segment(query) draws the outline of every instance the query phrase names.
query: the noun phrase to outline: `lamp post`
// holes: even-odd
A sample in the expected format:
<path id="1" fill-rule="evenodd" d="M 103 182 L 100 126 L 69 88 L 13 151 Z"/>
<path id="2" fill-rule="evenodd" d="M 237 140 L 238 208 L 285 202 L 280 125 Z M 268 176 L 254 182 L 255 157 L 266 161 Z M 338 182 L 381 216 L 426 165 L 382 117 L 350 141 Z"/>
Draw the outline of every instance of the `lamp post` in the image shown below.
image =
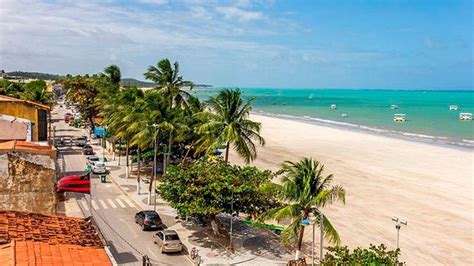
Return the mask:
<path id="1" fill-rule="evenodd" d="M 231 209 L 230 226 L 230 230 L 229 243 L 230 247 L 232 250 L 233 252 L 233 241 L 232 237 L 233 231 L 233 220 L 234 212 L 233 208 L 234 196 L 234 188 L 232 185 L 231 200 Z"/>
<path id="2" fill-rule="evenodd" d="M 393 216 L 392 219 L 392 221 L 396 222 L 395 228 L 397 229 L 397 249 L 399 249 L 399 234 L 401 227 L 401 225 L 403 225 L 407 226 L 407 221 L 399 218 L 395 216 Z"/>
<path id="3" fill-rule="evenodd" d="M 152 187 L 154 191 L 154 211 L 156 211 L 156 176 L 157 164 L 156 160 L 157 156 L 157 142 L 158 126 L 157 124 L 153 124 L 153 126 L 155 129 L 154 149 L 154 153 L 153 168 L 153 174 Z M 153 182 L 155 182 L 155 186 L 153 186 Z M 151 196 L 150 194 L 150 198 L 151 200 Z M 151 191 L 150 192 L 151 194 Z"/>
<path id="4" fill-rule="evenodd" d="M 317 218 L 315 213 L 311 212 L 310 214 L 309 212 L 308 219 L 306 220 L 302 220 L 301 224 L 305 226 L 310 225 L 312 225 L 312 253 L 311 251 L 312 257 L 312 265 L 314 266 L 315 264 L 314 254 L 315 234 L 315 226 L 317 222 Z M 323 233 L 324 228 L 323 219 L 324 221 L 324 216 L 321 211 L 317 211 L 319 212 L 320 228 L 320 261 L 324 260 L 323 259 L 323 247 L 324 247 L 323 243 L 324 231 Z"/>

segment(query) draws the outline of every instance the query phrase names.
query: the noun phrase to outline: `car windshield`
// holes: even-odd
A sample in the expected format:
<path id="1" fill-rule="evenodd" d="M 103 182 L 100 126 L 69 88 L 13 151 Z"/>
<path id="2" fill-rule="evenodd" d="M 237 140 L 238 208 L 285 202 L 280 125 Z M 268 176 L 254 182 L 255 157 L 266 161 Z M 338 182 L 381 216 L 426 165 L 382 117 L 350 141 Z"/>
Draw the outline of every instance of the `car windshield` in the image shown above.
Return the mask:
<path id="1" fill-rule="evenodd" d="M 93 157 L 89 158 L 89 161 L 99 161 L 99 158 L 97 157 Z"/>
<path id="2" fill-rule="evenodd" d="M 179 236 L 176 234 L 172 234 L 168 235 L 165 235 L 165 240 L 179 240 Z"/>

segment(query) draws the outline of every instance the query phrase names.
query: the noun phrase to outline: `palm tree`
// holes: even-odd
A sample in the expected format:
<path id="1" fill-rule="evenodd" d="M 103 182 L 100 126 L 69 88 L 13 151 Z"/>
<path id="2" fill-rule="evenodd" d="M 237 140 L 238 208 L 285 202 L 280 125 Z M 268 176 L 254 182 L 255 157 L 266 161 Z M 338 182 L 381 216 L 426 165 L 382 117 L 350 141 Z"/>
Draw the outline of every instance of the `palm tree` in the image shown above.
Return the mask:
<path id="1" fill-rule="evenodd" d="M 304 158 L 297 162 L 286 161 L 281 166 L 280 174 L 284 174 L 281 185 L 277 185 L 279 191 L 278 196 L 283 204 L 282 206 L 272 209 L 261 215 L 260 219 L 264 220 L 269 219 L 274 219 L 278 220 L 282 219 L 289 218 L 293 221 L 282 233 L 282 240 L 287 243 L 291 243 L 296 242 L 296 259 L 300 259 L 299 258 L 304 232 L 304 226 L 300 224 L 303 220 L 307 219 L 310 213 L 319 214 L 322 208 L 337 201 L 345 203 L 345 191 L 343 187 L 338 185 L 332 186 L 333 174 L 323 177 L 324 165 L 310 158 Z M 326 216 L 323 216 L 323 227 L 325 236 L 329 241 L 337 244 L 341 242 L 339 235 Z M 318 214 L 316 221 L 319 225 L 320 216 Z"/>
<path id="2" fill-rule="evenodd" d="M 47 90 L 47 86 L 45 81 L 41 80 L 35 80 L 37 81 L 32 81 L 24 85 L 24 92 L 20 95 L 22 99 L 31 100 L 29 101 L 39 102 L 46 105 L 50 105 L 52 102 L 53 93 L 48 91 Z"/>
<path id="3" fill-rule="evenodd" d="M 203 112 L 199 116 L 206 121 L 201 126 L 197 127 L 197 134 L 204 134 L 199 143 L 200 148 L 210 153 L 225 145 L 225 161 L 228 162 L 230 144 L 232 144 L 237 153 L 248 163 L 256 158 L 256 146 L 254 142 L 255 140 L 262 146 L 266 143 L 260 135 L 261 124 L 248 119 L 251 109 L 251 104 L 254 99 L 253 97 L 246 102 L 244 102 L 241 96 L 241 91 L 238 89 L 225 89 L 220 91 L 216 97 L 210 97 L 207 104 L 213 112 Z"/>
<path id="4" fill-rule="evenodd" d="M 121 73 L 120 68 L 116 65 L 110 65 L 110 66 L 104 69 L 104 74 L 108 79 L 110 82 L 111 83 L 117 86 L 119 86 L 119 85 L 121 81 Z"/>
<path id="5" fill-rule="evenodd" d="M 155 89 L 158 91 L 166 98 L 167 98 L 171 107 L 181 106 L 186 105 L 186 100 L 189 98 L 190 94 L 186 91 L 181 88 L 188 87 L 192 88 L 194 84 L 190 81 L 185 81 L 182 76 L 179 76 L 179 65 L 176 61 L 172 66 L 168 59 L 163 59 L 158 62 L 156 66 L 149 66 L 146 73 L 144 73 L 145 78 L 154 82 L 159 86 Z"/>

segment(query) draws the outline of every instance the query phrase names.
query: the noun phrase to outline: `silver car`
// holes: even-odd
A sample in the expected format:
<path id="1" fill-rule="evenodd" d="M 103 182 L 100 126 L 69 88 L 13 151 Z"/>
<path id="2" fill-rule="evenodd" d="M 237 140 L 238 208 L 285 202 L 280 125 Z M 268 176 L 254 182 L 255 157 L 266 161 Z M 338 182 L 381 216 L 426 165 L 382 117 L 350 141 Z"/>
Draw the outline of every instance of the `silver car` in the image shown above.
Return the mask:
<path id="1" fill-rule="evenodd" d="M 154 243 L 158 245 L 159 248 L 161 253 L 168 252 L 180 252 L 183 250 L 183 246 L 176 231 L 172 230 L 165 230 L 157 232 L 154 236 Z"/>
<path id="2" fill-rule="evenodd" d="M 105 174 L 106 172 L 106 167 L 104 163 L 99 161 L 95 161 L 91 166 L 92 173 L 97 174 Z"/>

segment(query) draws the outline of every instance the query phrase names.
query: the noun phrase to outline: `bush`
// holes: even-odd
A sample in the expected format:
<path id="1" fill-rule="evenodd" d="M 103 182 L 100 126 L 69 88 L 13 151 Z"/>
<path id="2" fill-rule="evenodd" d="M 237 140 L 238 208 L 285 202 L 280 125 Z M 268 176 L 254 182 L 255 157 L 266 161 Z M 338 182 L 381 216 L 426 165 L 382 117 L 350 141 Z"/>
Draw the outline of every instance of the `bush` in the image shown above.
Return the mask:
<path id="1" fill-rule="evenodd" d="M 324 260 L 322 261 L 322 265 L 391 265 L 403 265 L 406 263 L 398 261 L 398 257 L 400 254 L 400 249 L 392 250 L 387 250 L 387 247 L 383 244 L 376 246 L 371 244 L 369 249 L 363 249 L 359 247 L 355 249 L 351 252 L 347 246 L 328 247 L 328 253 L 324 256 Z"/>

